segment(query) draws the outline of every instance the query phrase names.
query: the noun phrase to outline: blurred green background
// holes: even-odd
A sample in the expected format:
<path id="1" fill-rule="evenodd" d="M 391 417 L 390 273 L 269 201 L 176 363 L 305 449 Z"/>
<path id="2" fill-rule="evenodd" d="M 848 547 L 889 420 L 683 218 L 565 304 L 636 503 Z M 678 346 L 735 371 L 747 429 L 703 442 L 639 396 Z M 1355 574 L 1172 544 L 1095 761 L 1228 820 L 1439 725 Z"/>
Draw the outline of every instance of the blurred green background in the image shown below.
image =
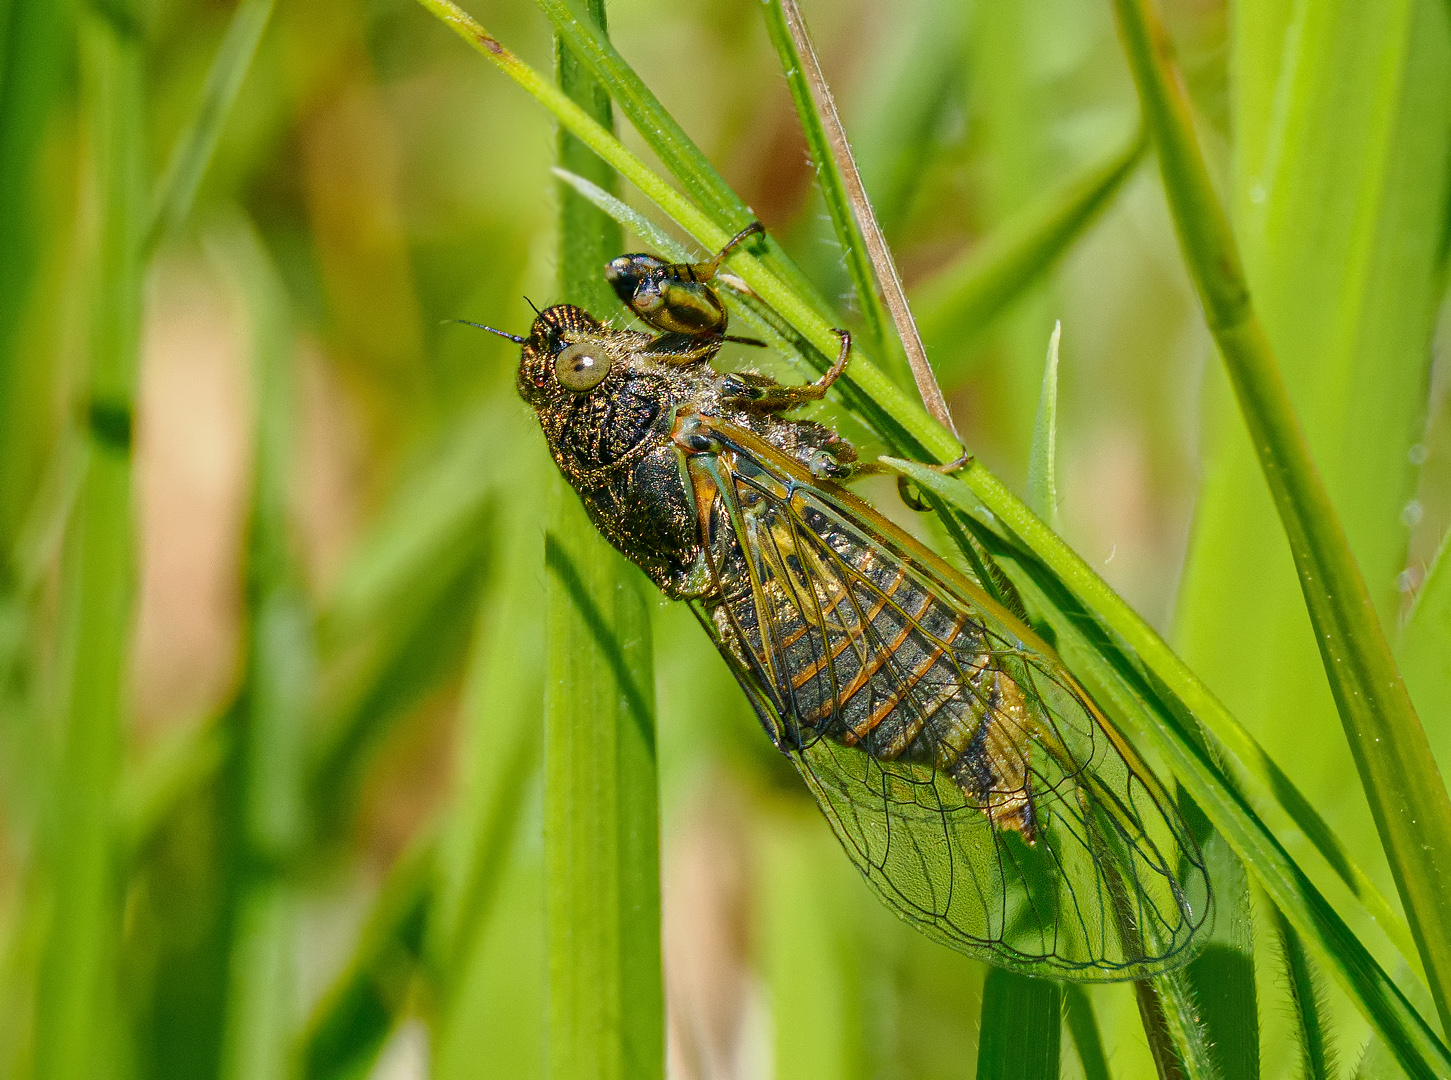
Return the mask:
<path id="1" fill-rule="evenodd" d="M 408 0 L 0 2 L 0 1077 L 535 1076 L 544 1070 L 545 953 L 541 793 L 547 455 L 512 387 L 517 348 L 446 320 L 469 318 L 519 333 L 557 295 L 555 129 L 545 112 Z M 1451 522 L 1451 320 L 1445 300 L 1451 148 L 1451 7 L 1437 0 L 1380 5 L 1166 0 L 1165 13 L 1272 339 L 1392 641 Z M 968 445 L 1021 490 L 1050 330 L 1062 320 L 1059 482 L 1063 534 L 1186 658 L 1286 769 L 1389 896 L 1395 894 L 1324 679 L 1285 545 L 1184 270 L 1155 169 L 1140 165 L 1058 260 L 986 323 L 928 304 L 926 342 Z M 670 1076 L 948 1078 L 972 1074 L 985 969 L 900 925 L 869 894 L 687 611 L 651 595 L 657 677 L 664 955 Z M 1100 0 L 854 0 L 806 8 L 908 292 L 925 298 L 964 258 L 1133 140 L 1138 109 L 1109 6 Z M 755 5 L 742 0 L 613 1 L 611 38 L 724 175 L 829 297 L 849 290 L 787 89 Z M 1451 766 L 1449 623 L 1406 672 L 1442 769 Z M 1113 1075 L 1153 1075 L 1130 988 L 1090 991 Z M 1272 934 L 1255 937 L 1264 1075 L 1295 1069 Z M 552 70 L 550 25 L 533 4 L 473 3 L 491 32 L 540 70 Z M 1336 991 L 1328 999 L 1342 1062 L 1358 1061 L 1367 1026 Z M 213 58 L 245 55 L 261 35 L 233 102 Z M 214 154 L 206 143 L 204 101 L 223 102 Z M 890 484 L 865 490 L 901 518 Z"/>

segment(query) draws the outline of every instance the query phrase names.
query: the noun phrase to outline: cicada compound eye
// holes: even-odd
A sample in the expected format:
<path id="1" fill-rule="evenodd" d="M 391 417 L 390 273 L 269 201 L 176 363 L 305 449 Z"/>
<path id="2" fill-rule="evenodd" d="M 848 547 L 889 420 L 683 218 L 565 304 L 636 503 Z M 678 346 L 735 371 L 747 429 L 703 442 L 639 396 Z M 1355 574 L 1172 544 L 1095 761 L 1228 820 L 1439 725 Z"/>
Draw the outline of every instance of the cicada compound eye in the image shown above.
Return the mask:
<path id="1" fill-rule="evenodd" d="M 555 359 L 555 373 L 560 385 L 576 393 L 585 393 L 600 384 L 609 374 L 611 366 L 609 357 L 595 346 L 582 343 L 568 345 Z"/>

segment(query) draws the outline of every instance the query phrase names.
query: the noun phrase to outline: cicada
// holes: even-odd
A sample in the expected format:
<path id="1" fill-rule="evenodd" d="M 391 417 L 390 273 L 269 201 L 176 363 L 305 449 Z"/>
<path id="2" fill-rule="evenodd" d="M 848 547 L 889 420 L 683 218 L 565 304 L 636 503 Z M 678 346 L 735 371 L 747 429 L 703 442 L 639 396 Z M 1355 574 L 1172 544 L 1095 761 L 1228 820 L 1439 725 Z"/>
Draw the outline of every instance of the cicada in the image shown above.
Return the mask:
<path id="1" fill-rule="evenodd" d="M 609 274 L 623 300 L 659 334 L 611 327 L 575 305 L 560 304 L 539 313 L 522 344 L 516 387 L 541 424 L 551 455 L 603 536 L 644 571 L 668 597 L 688 603 L 741 686 L 772 743 L 794 763 L 847 853 L 885 903 L 932 938 L 990 962 L 1032 974 L 1079 980 L 1141 979 L 1187 962 L 1209 911 L 1209 889 L 1201 853 L 1172 799 L 1049 647 L 978 585 L 844 487 L 857 468 L 855 449 L 828 426 L 788 414 L 823 395 L 850 360 L 851 337 L 843 330 L 837 363 L 816 383 L 788 387 L 760 374 L 718 372 L 710 365 L 725 336 L 725 312 L 706 274 L 640 254 L 612 262 Z M 636 285 L 650 273 L 656 278 L 639 305 Z"/>

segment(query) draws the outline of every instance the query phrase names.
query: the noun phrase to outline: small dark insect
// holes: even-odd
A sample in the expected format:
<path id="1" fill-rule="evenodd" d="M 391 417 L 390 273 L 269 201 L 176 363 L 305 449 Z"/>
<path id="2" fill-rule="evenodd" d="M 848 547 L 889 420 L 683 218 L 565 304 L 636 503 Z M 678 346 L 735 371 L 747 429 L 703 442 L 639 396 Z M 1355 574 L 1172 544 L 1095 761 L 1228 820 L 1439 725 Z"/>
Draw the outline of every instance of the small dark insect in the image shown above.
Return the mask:
<path id="1" fill-rule="evenodd" d="M 668 263 L 648 253 L 625 254 L 608 263 L 603 274 L 624 305 L 642 321 L 665 335 L 664 345 L 681 353 L 708 359 L 726 341 L 764 347 L 763 341 L 726 335 L 728 312 L 712 285 L 724 262 L 735 249 L 754 236 L 765 233 L 760 223 L 756 221 L 733 236 L 715 257 L 704 263 Z"/>
<path id="2" fill-rule="evenodd" d="M 719 374 L 708 365 L 726 337 L 724 308 L 708 283 L 729 247 L 716 260 L 683 269 L 635 254 L 609 264 L 612 283 L 660 336 L 608 327 L 578 307 L 557 304 L 537 316 L 523 345 L 516 386 L 541 423 L 551 454 L 600 532 L 671 597 L 688 603 L 741 685 L 774 745 L 794 762 L 849 855 L 885 902 L 925 933 L 959 950 L 1029 973 L 1081 980 L 1140 979 L 1188 962 L 1210 907 L 1203 857 L 1173 801 L 1049 648 L 983 590 L 836 482 L 851 477 L 857 452 L 830 427 L 784 414 L 822 396 L 850 361 L 851 339 L 843 330 L 837 363 L 816 383 L 791 388 L 759 375 Z M 660 302 L 635 302 L 650 281 Z"/>

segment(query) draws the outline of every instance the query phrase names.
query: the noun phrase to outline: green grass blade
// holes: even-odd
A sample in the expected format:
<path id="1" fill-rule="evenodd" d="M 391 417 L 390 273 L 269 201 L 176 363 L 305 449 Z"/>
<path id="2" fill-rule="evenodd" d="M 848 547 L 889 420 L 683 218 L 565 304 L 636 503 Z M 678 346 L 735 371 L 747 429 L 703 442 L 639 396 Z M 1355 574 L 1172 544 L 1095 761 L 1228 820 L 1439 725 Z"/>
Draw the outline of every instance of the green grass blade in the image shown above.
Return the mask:
<path id="1" fill-rule="evenodd" d="M 1160 724 L 1144 723 L 1133 732 L 1137 744 L 1158 755 L 1304 938 L 1324 951 L 1337 981 L 1369 1021 L 1382 1032 L 1412 1076 L 1428 1076 L 1451 1069 L 1451 1054 L 1281 845 L 1193 733 L 1183 729 L 1173 711 L 1159 711 Z M 886 459 L 898 471 L 970 515 L 981 501 L 1040 558 L 1062 586 L 1080 598 L 1087 622 L 1055 621 L 1061 645 L 1083 642 L 1073 654 L 1085 663 L 1084 673 L 1091 689 L 1114 716 L 1134 720 L 1143 714 L 1132 687 L 1121 681 L 1123 671 L 1142 681 L 1137 662 L 1214 734 L 1234 722 L 1158 637 L 1100 578 L 976 462 L 950 478 L 915 463 Z M 1117 673 L 1095 657 L 1114 650 L 1110 640 L 1082 641 L 1095 619 L 1102 619 L 1104 632 L 1119 637 L 1138 658 Z M 1071 597 L 1054 597 L 1054 603 L 1073 609 Z"/>
<path id="2" fill-rule="evenodd" d="M 430 833 L 415 842 L 393 865 L 370 909 L 357 942 L 342 971 L 326 991 L 308 1021 L 297 1051 L 298 1071 L 305 1080 L 350 1080 L 368 1076 L 408 997 L 410 986 L 423 969 L 421 961 L 428 911 L 437 869 L 436 842 Z"/>
<path id="3" fill-rule="evenodd" d="M 914 305 L 920 329 L 941 379 L 949 386 L 962 379 L 973 341 L 1056 262 L 1102 213 L 1142 159 L 1146 143 L 1141 132 L 1126 147 L 1016 214 L 987 237 L 958 262 L 938 273 L 915 290 Z"/>
<path id="4" fill-rule="evenodd" d="M 861 921 L 852 903 L 860 897 L 860 888 L 832 841 L 812 818 L 790 812 L 772 816 L 761 837 L 761 869 L 754 918 L 759 927 L 757 968 L 769 988 L 774 1030 L 774 1076 L 813 1080 L 856 1080 L 871 1075 L 867 1065 L 870 1022 L 864 1015 L 861 965 L 865 962 L 857 935 Z"/>
<path id="5" fill-rule="evenodd" d="M 40 231 L 42 196 L 38 170 L 47 124 L 63 89 L 65 69 L 74 44 L 70 14 L 63 5 L 10 2 L 0 14 L 0 441 L 0 551 L 8 553 L 30 501 L 43 443 L 37 423 L 46 415 L 32 397 L 48 385 L 46 359 L 41 349 L 28 356 L 21 348 L 22 323 L 31 302 L 44 239 Z"/>
<path id="6" fill-rule="evenodd" d="M 619 199 L 588 179 L 556 166 L 551 170 L 556 177 L 566 183 L 578 194 L 643 240 L 653 252 L 673 262 L 688 262 L 692 260 L 691 252 L 662 229 Z"/>
<path id="7" fill-rule="evenodd" d="M 1060 1050 L 1063 992 L 1061 984 L 1052 980 L 1032 978 L 995 967 L 989 971 L 984 984 L 976 1076 L 981 1080 L 1057 1080 L 1060 1074 Z"/>
<path id="8" fill-rule="evenodd" d="M 115 951 L 121 926 L 120 895 L 112 874 L 115 800 L 122 742 L 124 674 L 129 655 L 133 576 L 131 440 L 142 291 L 139 245 L 142 211 L 142 139 L 140 44 L 126 27 L 89 12 L 82 17 L 83 74 L 100 233 L 92 299 L 86 406 L 90 435 L 84 479 L 70 533 L 65 603 L 68 626 L 65 720 L 50 850 L 52 908 L 36 1003 L 35 1075 L 43 1080 L 87 1080 L 103 1072 L 117 1049 L 106 1044 L 115 1008 Z"/>
<path id="9" fill-rule="evenodd" d="M 1444 1025 L 1451 1026 L 1451 894 L 1440 882 L 1451 869 L 1451 804 L 1414 707 L 1397 670 L 1372 602 L 1277 366 L 1273 349 L 1252 305 L 1232 231 L 1209 178 L 1177 71 L 1172 67 L 1164 29 L 1146 0 L 1117 0 L 1115 5 L 1148 126 L 1154 137 L 1183 252 L 1223 358 L 1292 550 L 1322 658 L 1360 776 Z"/>
<path id="10" fill-rule="evenodd" d="M 545 777 L 546 911 L 549 947 L 548 1074 L 556 1077 L 657 1078 L 664 1077 L 664 1008 L 660 946 L 658 811 L 650 625 L 640 574 L 593 529 L 577 497 L 556 475 L 551 478 L 546 540 L 548 653 L 545 704 Z M 560 189 L 560 286 L 565 299 L 599 313 L 614 308 L 599 269 L 621 249 L 616 224 L 571 190 Z M 609 100 L 560 37 L 557 43 L 561 89 L 599 124 L 610 125 Z M 611 170 L 568 132 L 560 132 L 559 165 L 608 189 L 615 183 Z M 591 16 L 603 27 L 603 1 L 596 0 Z"/>
<path id="11" fill-rule="evenodd" d="M 867 345 L 875 354 L 885 357 L 894 356 L 888 350 L 890 321 L 879 296 L 865 240 L 850 203 L 841 171 L 835 159 L 811 90 L 804 73 L 802 59 L 792 38 L 780 0 L 772 0 L 762 8 L 768 33 L 779 57 L 800 125 L 804 134 L 822 196 L 868 333 Z M 893 371 L 900 381 L 906 371 Z"/>
<path id="12" fill-rule="evenodd" d="M 1402 671 L 1419 712 L 1426 716 L 1441 717 L 1451 716 L 1451 532 L 1447 533 L 1427 573 L 1400 638 L 1397 651 Z M 1451 767 L 1451 727 L 1443 723 L 1434 726 L 1431 732 L 1440 762 Z"/>
<path id="13" fill-rule="evenodd" d="M 230 713 L 239 816 L 237 865 L 229 878 L 236 895 L 221 1070 L 224 1080 L 283 1080 L 289 1073 L 289 1050 L 297 1023 L 293 968 L 298 898 L 286 872 L 308 835 L 304 795 L 306 726 L 314 692 L 314 650 L 311 614 L 294 557 L 289 481 L 294 469 L 293 433 L 297 408 L 295 335 L 285 291 L 256 232 L 247 223 L 235 223 L 211 243 L 218 260 L 231 267 L 247 305 L 253 346 L 254 488 L 246 551 L 246 596 L 249 620 L 246 667 L 238 704 Z"/>
<path id="14" fill-rule="evenodd" d="M 1054 326 L 1049 343 L 1029 462 L 1028 478 L 1029 504 L 1037 515 L 1056 533 L 1061 531 L 1058 510 L 1059 500 L 1057 482 L 1057 421 L 1059 348 L 1061 336 L 1061 321 Z"/>
<path id="15" fill-rule="evenodd" d="M 239 93 L 275 4 L 275 0 L 240 0 L 221 44 L 213 60 L 196 114 L 175 145 L 158 187 L 147 231 L 144 250 L 150 250 L 165 233 L 180 226 L 189 213 L 197 191 L 220 138 L 223 126 Z"/>
<path id="16" fill-rule="evenodd" d="M 1278 909 L 1274 909 L 1275 927 L 1283 960 L 1296 1033 L 1300 1045 L 1302 1076 L 1307 1080 L 1328 1080 L 1336 1073 L 1334 1049 L 1330 1042 L 1323 991 L 1299 936 Z"/>
<path id="17" fill-rule="evenodd" d="M 538 614 L 545 600 L 538 570 L 543 555 L 537 523 L 545 512 L 539 494 L 546 481 L 523 427 L 528 421 L 520 412 L 516 426 L 499 432 L 505 458 L 516 470 L 517 486 L 498 530 L 502 554 L 482 606 L 465 688 L 463 712 L 462 778 L 441 848 L 439 890 L 430 919 L 429 956 L 441 1002 L 438 1037 L 468 1039 L 469 1022 L 453 1025 L 457 986 L 473 978 L 473 964 L 513 851 L 529 789 L 537 780 L 541 756 L 544 636 Z"/>
<path id="18" fill-rule="evenodd" d="M 1085 1080 L 1108 1080 L 1112 1077 L 1095 1013 L 1089 993 L 1082 985 L 1072 983 L 1063 985 L 1063 1008 L 1065 1024 L 1072 1037 Z"/>
<path id="19" fill-rule="evenodd" d="M 1261 1042 L 1255 970 L 1249 884 L 1246 870 L 1221 836 L 1211 833 L 1207 837 L 1197 828 L 1217 907 L 1213 928 L 1199 955 L 1185 968 L 1212 1055 L 1222 1076 L 1253 1080 L 1259 1076 Z M 1187 812 L 1191 821 L 1203 822 L 1195 807 Z"/>

